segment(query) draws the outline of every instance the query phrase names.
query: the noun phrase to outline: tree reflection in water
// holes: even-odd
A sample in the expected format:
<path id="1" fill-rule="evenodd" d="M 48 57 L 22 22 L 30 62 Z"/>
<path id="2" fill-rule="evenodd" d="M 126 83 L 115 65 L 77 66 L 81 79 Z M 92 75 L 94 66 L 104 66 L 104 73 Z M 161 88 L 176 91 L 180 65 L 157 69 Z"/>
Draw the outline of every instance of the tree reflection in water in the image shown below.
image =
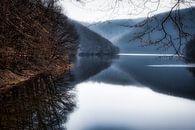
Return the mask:
<path id="1" fill-rule="evenodd" d="M 26 129 L 31 130 L 62 130 L 67 129 L 61 125 L 66 122 L 68 114 L 74 110 L 75 104 L 74 97 L 74 93 L 69 85 L 73 80 L 73 76 L 69 73 L 65 75 L 65 78 L 55 82 L 53 81 L 51 76 L 42 75 L 37 78 L 27 82 L 19 87 L 15 87 L 8 92 L 0 94 L 0 130 L 22 130 Z"/>
<path id="2" fill-rule="evenodd" d="M 186 63 L 191 64 L 195 64 L 195 37 L 186 45 L 185 50 L 185 59 Z M 194 78 L 195 76 L 195 68 L 193 67 L 191 67 L 187 69 L 193 74 Z"/>

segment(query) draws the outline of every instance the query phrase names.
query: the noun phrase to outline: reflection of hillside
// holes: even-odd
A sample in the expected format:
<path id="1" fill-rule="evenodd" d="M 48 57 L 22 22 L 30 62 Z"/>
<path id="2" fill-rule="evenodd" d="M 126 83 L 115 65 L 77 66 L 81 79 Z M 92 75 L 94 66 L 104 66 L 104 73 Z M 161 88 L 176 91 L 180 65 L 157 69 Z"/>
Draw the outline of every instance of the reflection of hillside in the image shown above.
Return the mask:
<path id="1" fill-rule="evenodd" d="M 30 129 L 37 130 L 48 130 L 46 129 L 55 130 L 61 130 L 66 129 L 61 125 L 66 122 L 67 118 L 67 114 L 69 114 L 75 108 L 74 95 L 70 91 L 68 85 L 74 78 L 69 74 L 67 74 L 65 79 L 55 82 L 53 82 L 51 77 L 42 75 L 41 76 L 18 87 L 13 88 L 8 92 L 0 94 L 0 105 L 1 103 L 0 112 L 0 130 L 8 130 L 12 129 L 17 130 L 21 130 L 25 129 L 32 130 Z"/>
<path id="2" fill-rule="evenodd" d="M 189 42 L 186 46 L 185 50 L 186 58 L 185 59 L 186 63 L 191 64 L 195 64 L 195 38 Z M 191 67 L 192 68 L 188 68 L 188 69 L 193 75 L 195 78 L 195 68 Z"/>
<path id="3" fill-rule="evenodd" d="M 195 99 L 195 88 L 194 86 L 195 82 L 194 78 L 191 74 L 187 69 L 188 68 L 179 68 L 175 67 L 175 68 L 170 67 L 166 68 L 161 67 L 163 68 L 148 67 L 147 65 L 158 64 L 184 64 L 183 61 L 176 58 L 171 59 L 173 60 L 167 59 L 163 59 L 155 57 L 127 56 L 121 56 L 113 65 L 92 78 L 91 79 L 92 81 L 103 82 L 113 84 L 125 85 L 142 86 L 148 87 L 157 92 L 175 96 L 187 98 L 191 99 Z"/>
<path id="4" fill-rule="evenodd" d="M 75 67 L 73 71 L 75 75 L 75 77 L 76 83 L 84 81 L 95 75 L 99 73 L 103 70 L 107 68 L 112 64 L 112 60 L 117 57 L 115 56 L 107 55 L 104 55 L 100 56 L 79 56 Z"/>
<path id="5" fill-rule="evenodd" d="M 109 84 L 125 85 L 130 85 L 128 84 L 135 85 L 139 83 L 130 75 L 124 71 L 113 65 L 112 66 L 99 73 L 90 79 L 96 82 L 103 82 Z"/>

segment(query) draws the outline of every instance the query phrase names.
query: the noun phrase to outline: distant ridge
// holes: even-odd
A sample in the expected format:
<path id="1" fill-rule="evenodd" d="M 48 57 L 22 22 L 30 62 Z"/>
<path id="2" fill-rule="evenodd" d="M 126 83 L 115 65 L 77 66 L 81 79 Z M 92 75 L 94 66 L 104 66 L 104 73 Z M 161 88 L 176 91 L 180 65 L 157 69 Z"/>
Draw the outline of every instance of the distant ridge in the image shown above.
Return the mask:
<path id="1" fill-rule="evenodd" d="M 79 42 L 80 42 L 78 53 L 80 55 L 110 55 L 118 53 L 119 51 L 118 47 L 114 46 L 111 42 L 95 32 L 91 30 L 79 23 L 75 21 L 71 21 L 74 23 L 76 29 L 79 34 L 80 38 Z"/>

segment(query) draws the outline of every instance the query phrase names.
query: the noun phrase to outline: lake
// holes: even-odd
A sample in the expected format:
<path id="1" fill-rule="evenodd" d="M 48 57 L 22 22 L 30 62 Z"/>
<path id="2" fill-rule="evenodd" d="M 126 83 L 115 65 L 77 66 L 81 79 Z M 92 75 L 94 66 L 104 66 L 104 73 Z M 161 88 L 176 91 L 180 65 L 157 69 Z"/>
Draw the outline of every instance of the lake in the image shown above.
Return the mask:
<path id="1" fill-rule="evenodd" d="M 183 58 L 173 54 L 160 54 L 126 53 L 122 53 L 115 56 L 87 56 L 79 57 L 74 68 L 62 78 L 54 82 L 51 76 L 43 75 L 30 81 L 19 87 L 15 87 L 11 91 L 1 94 L 0 101 L 0 128 L 5 129 L 47 129 L 60 130 L 64 129 L 71 130 L 195 130 L 195 64 L 187 62 Z"/>

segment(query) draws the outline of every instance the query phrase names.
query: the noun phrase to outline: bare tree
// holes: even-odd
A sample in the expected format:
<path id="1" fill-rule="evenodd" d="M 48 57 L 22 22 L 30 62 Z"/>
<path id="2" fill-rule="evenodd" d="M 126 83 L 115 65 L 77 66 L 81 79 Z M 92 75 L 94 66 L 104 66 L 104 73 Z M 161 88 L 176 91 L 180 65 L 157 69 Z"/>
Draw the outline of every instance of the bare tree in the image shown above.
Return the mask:
<path id="1" fill-rule="evenodd" d="M 47 65 L 57 59 L 61 59 L 68 63 L 69 55 L 69 51 L 72 51 L 72 53 L 76 54 L 78 36 L 73 26 L 68 20 L 67 17 L 62 14 L 57 2 L 59 0 L 2 0 L 0 3 L 0 56 L 0 63 L 1 69 L 26 69 L 34 64 L 39 66 L 44 64 Z M 69 50 L 68 46 L 72 47 L 75 50 Z"/>

